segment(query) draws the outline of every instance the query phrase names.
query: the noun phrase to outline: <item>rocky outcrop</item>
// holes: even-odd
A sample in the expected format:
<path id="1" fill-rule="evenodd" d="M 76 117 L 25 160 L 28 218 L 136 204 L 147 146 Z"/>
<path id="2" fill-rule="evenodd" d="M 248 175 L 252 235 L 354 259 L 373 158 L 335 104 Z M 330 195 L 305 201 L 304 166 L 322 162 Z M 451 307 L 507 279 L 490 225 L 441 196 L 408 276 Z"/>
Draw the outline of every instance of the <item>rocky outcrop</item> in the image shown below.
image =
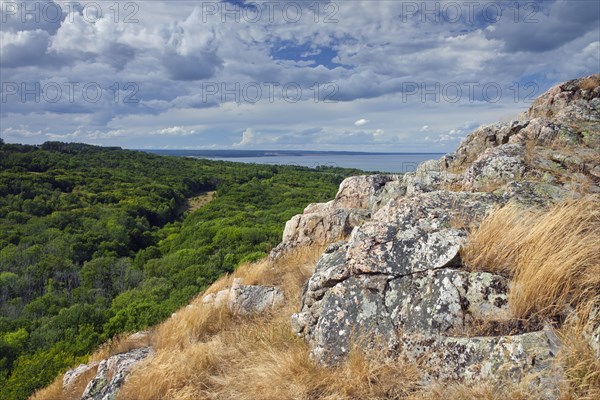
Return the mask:
<path id="1" fill-rule="evenodd" d="M 543 398 L 557 398 L 561 373 L 553 368 L 552 362 L 559 349 L 558 339 L 549 328 L 540 331 L 508 336 L 472 337 L 448 337 L 436 335 L 417 334 L 403 337 L 401 346 L 403 354 L 410 360 L 423 366 L 426 381 L 454 382 L 459 381 L 477 382 L 484 380 L 496 382 L 519 381 L 528 375 L 537 375 L 537 380 L 533 382 L 541 393 Z"/>
<path id="2" fill-rule="evenodd" d="M 346 179 L 342 184 L 334 200 L 323 204 L 311 204 L 305 209 L 303 214 L 295 216 L 285 224 L 282 242 L 269 254 L 272 260 L 277 259 L 295 248 L 306 246 L 323 246 L 346 237 L 351 233 L 352 229 L 370 218 L 371 212 L 387 202 L 391 197 L 391 193 L 397 194 L 397 190 L 402 184 L 402 177 L 393 175 L 375 175 L 373 176 L 357 176 Z"/>
<path id="3" fill-rule="evenodd" d="M 275 287 L 271 287 L 256 285 L 241 285 L 241 279 L 235 279 L 231 287 L 222 290 L 214 294 L 209 294 L 203 297 L 203 304 L 211 304 L 216 307 L 220 307 L 226 304 L 230 312 L 237 315 L 245 315 L 260 314 L 272 310 L 282 304 L 284 300 L 284 296 L 280 289 Z"/>
<path id="4" fill-rule="evenodd" d="M 589 79 L 577 80 L 555 87 L 541 97 L 521 120 L 482 127 L 470 134 L 457 150 L 441 159 L 424 163 L 413 173 L 397 176 L 354 177 L 344 181 L 335 200 L 324 205 L 312 205 L 301 215 L 291 221 L 279 249 L 290 248 L 300 243 L 333 243 L 322 255 L 304 289 L 301 309 L 292 316 L 292 330 L 308 342 L 313 359 L 332 366 L 342 361 L 356 344 L 366 348 L 382 348 L 395 357 L 402 357 L 423 365 L 425 382 L 436 381 L 520 380 L 534 373 L 535 384 L 543 398 L 556 398 L 561 372 L 550 366 L 561 345 L 551 328 L 535 321 L 526 326 L 514 318 L 508 306 L 511 284 L 504 276 L 467 270 L 461 261 L 461 249 L 467 238 L 469 227 L 476 226 L 493 208 L 513 202 L 536 207 L 546 207 L 556 202 L 600 189 L 599 145 L 588 139 L 598 132 L 600 88 L 600 74 L 597 87 L 588 89 Z M 600 336 L 599 313 L 593 310 L 585 329 L 591 344 L 597 349 Z M 361 215 L 350 222 L 349 214 Z M 320 223 L 323 230 L 313 229 Z"/>
<path id="5" fill-rule="evenodd" d="M 561 122 L 565 124 L 578 126 L 583 122 L 600 122 L 600 74 L 590 76 L 569 81 L 554 87 L 537 99 L 529 110 L 527 116 L 531 119 L 539 117 Z"/>
<path id="6" fill-rule="evenodd" d="M 268 287 L 257 285 L 241 285 L 238 281 L 233 284 L 228 301 L 228 307 L 232 313 L 241 315 L 260 314 L 266 311 L 273 309 L 283 303 L 284 299 L 283 293 L 277 287 Z"/>
<path id="7" fill-rule="evenodd" d="M 487 126 L 482 126 L 469 135 L 456 151 L 442 158 L 442 163 L 447 167 L 458 167 L 468 165 L 477 159 L 479 155 L 489 148 L 496 147 L 508 143 L 509 139 L 529 124 L 524 121 L 514 121 L 510 123 L 499 123 Z"/>
<path id="8" fill-rule="evenodd" d="M 527 169 L 524 158 L 524 151 L 523 147 L 515 144 L 507 144 L 485 150 L 483 154 L 472 163 L 465 173 L 462 184 L 465 190 L 482 190 L 486 185 L 493 184 L 504 183 L 517 180 L 524 176 Z"/>
<path id="9" fill-rule="evenodd" d="M 133 366 L 147 357 L 152 353 L 151 347 L 142 347 L 128 352 L 114 355 L 100 362 L 97 366 L 97 372 L 95 376 L 87 385 L 81 399 L 84 400 L 116 400 L 119 389 Z M 80 365 L 79 369 L 82 369 Z"/>
<path id="10" fill-rule="evenodd" d="M 63 388 L 68 391 L 72 388 L 76 381 L 88 374 L 93 372 L 95 374 L 98 368 L 99 362 L 95 361 L 87 364 L 82 364 L 66 372 L 63 377 Z"/>
<path id="11" fill-rule="evenodd" d="M 369 332 L 368 336 L 379 335 L 389 339 L 388 347 L 395 348 L 398 342 L 397 331 L 438 333 L 464 329 L 469 322 L 485 314 L 501 320 L 508 318 L 506 297 L 508 285 L 504 278 L 482 273 L 471 273 L 460 270 L 460 249 L 466 238 L 465 231 L 451 227 L 452 220 L 468 215 L 474 219 L 482 218 L 500 200 L 492 195 L 444 192 L 430 192 L 411 197 L 402 197 L 391 201 L 374 215 L 372 220 L 356 228 L 347 242 L 341 242 L 329 248 L 318 263 L 314 274 L 308 281 L 301 312 L 293 317 L 295 332 L 307 338 L 316 357 L 325 362 L 335 362 L 347 354 L 354 339 L 365 335 L 364 328 Z"/>

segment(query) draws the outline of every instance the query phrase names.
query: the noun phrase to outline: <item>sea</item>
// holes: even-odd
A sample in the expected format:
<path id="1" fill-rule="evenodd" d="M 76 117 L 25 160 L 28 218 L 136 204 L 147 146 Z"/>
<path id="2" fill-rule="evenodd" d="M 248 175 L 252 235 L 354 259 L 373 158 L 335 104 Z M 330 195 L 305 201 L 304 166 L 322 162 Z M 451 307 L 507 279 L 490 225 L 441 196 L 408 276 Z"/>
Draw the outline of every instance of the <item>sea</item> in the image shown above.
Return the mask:
<path id="1" fill-rule="evenodd" d="M 399 173 L 413 172 L 421 162 L 440 158 L 444 153 L 370 153 L 348 152 L 310 151 L 275 151 L 233 150 L 142 150 L 151 153 L 156 154 L 235 162 L 257 164 L 280 165 L 293 165 L 314 168 L 320 166 L 325 166 L 349 168 L 353 168 L 368 172 Z"/>

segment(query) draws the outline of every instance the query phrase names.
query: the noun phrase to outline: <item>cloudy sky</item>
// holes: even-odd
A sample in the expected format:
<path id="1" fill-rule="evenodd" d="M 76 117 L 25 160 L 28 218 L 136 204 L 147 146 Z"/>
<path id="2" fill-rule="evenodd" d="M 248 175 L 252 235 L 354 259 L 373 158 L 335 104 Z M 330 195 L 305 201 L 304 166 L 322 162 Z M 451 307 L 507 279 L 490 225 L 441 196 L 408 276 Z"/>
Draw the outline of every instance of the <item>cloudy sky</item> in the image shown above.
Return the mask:
<path id="1" fill-rule="evenodd" d="M 600 72 L 600 3 L 593 0 L 504 1 L 298 0 L 242 1 L 0 1 L 1 23 L 0 40 L 1 104 L 0 136 L 6 141 L 35 144 L 50 140 L 71 141 L 130 148 L 245 149 L 288 149 L 435 152 L 452 151 L 467 132 L 482 124 L 513 119 L 527 108 L 532 99 L 560 81 Z"/>

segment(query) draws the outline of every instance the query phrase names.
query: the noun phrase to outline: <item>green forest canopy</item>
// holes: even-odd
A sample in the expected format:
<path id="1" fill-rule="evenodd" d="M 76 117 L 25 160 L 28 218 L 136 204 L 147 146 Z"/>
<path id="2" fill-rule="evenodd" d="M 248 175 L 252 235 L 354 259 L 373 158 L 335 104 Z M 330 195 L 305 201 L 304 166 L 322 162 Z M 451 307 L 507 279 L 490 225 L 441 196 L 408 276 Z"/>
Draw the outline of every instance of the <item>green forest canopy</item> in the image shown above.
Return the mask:
<path id="1" fill-rule="evenodd" d="M 311 203 L 331 199 L 344 178 L 360 171 L 328 167 L 310 168 L 291 166 L 256 165 L 152 155 L 141 152 L 79 144 L 48 142 L 40 146 L 5 144 L 0 139 L 0 399 L 26 399 L 33 391 L 50 383 L 56 375 L 81 361 L 97 346 L 116 334 L 141 330 L 163 320 L 226 272 L 231 272 L 238 264 L 263 258 L 279 241 L 285 221 Z M 217 192 L 213 201 L 191 213 L 186 211 L 186 199 L 212 189 Z"/>

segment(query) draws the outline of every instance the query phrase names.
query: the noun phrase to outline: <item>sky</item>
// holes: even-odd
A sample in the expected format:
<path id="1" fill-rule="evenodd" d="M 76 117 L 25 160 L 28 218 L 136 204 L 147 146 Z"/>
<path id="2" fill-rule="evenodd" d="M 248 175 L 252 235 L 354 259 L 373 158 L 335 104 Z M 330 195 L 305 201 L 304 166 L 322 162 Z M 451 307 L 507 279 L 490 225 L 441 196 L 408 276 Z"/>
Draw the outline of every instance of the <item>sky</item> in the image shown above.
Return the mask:
<path id="1" fill-rule="evenodd" d="M 10 1 L 0 0 L 0 136 L 5 142 L 39 144 L 48 141 L 78 142 L 138 149 L 288 149 L 405 152 L 451 152 L 469 132 L 483 124 L 516 119 L 536 97 L 559 82 L 600 72 L 600 2 L 594 0 L 496 1 L 275 0 L 257 1 Z"/>

